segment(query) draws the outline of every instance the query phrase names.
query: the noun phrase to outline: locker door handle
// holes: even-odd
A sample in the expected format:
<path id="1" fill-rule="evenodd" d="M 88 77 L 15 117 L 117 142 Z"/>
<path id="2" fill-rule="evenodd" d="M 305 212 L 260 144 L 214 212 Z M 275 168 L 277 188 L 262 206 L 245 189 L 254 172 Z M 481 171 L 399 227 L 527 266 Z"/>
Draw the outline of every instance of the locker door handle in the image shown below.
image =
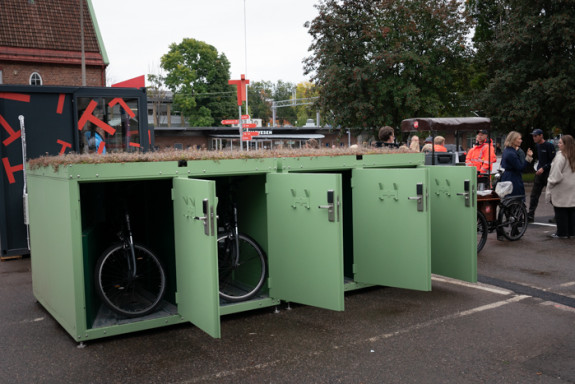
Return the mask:
<path id="1" fill-rule="evenodd" d="M 417 211 L 422 212 L 423 212 L 423 184 L 419 182 L 416 186 L 417 196 L 408 197 L 408 200 L 416 200 L 417 202 Z"/>
<path id="2" fill-rule="evenodd" d="M 469 180 L 465 180 L 464 183 L 464 191 L 466 192 L 458 193 L 456 194 L 459 196 L 464 196 L 465 204 L 466 208 L 470 206 L 470 182 Z"/>
<path id="3" fill-rule="evenodd" d="M 214 216 L 213 207 L 210 207 L 208 199 L 204 199 L 202 202 L 204 216 L 200 217 L 197 216 L 193 219 L 203 221 L 205 235 L 209 236 L 213 236 L 215 231 L 214 228 L 215 224 L 214 223 Z"/>
<path id="4" fill-rule="evenodd" d="M 334 197 L 334 191 L 332 190 L 328 190 L 327 193 L 327 205 L 319 205 L 318 208 L 321 209 L 327 209 L 328 211 L 328 220 L 331 222 L 335 222 L 335 211 L 334 206 L 335 208 Z"/>

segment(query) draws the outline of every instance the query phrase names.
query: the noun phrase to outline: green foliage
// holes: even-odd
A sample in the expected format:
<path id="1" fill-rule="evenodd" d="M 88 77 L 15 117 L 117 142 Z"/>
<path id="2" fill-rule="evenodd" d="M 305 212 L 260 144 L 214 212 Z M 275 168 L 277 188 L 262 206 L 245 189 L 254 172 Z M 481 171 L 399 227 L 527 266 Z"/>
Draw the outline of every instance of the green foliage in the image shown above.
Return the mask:
<path id="1" fill-rule="evenodd" d="M 296 106 L 295 108 L 297 116 L 297 125 L 301 126 L 305 125 L 308 119 L 313 119 L 315 122 L 317 108 L 316 103 L 311 104 Z M 296 99 L 309 99 L 319 96 L 319 91 L 317 87 L 313 84 L 309 82 L 302 82 L 297 84 L 296 89 Z M 311 102 L 313 100 L 308 100 Z"/>
<path id="2" fill-rule="evenodd" d="M 482 15 L 483 7 L 474 7 L 479 19 L 487 20 L 483 25 L 490 25 L 490 34 L 484 31 L 477 36 L 479 65 L 483 66 L 482 70 L 485 74 L 485 80 L 476 100 L 476 107 L 492 118 L 495 126 L 504 131 L 514 129 L 526 134 L 533 128 L 541 128 L 549 135 L 555 126 L 560 127 L 564 133 L 574 133 L 575 123 L 575 64 L 573 60 L 575 53 L 575 0 L 537 0 L 527 1 L 513 0 L 483 1 L 475 0 L 475 3 L 492 3 Z"/>
<path id="3" fill-rule="evenodd" d="M 283 101 L 292 99 L 295 91 L 296 87 L 293 83 L 286 82 L 279 80 L 276 84 L 268 81 L 259 82 L 255 82 L 248 87 L 248 99 L 250 112 L 253 118 L 263 118 L 263 124 L 272 123 L 272 101 Z M 276 120 L 279 125 L 284 125 L 286 124 L 295 125 L 297 118 L 296 107 L 290 107 L 277 108 Z"/>
<path id="4" fill-rule="evenodd" d="M 257 82 L 250 83 L 248 89 L 248 96 L 249 112 L 252 117 L 257 118 L 261 118 L 264 126 L 271 122 L 272 116 L 271 105 L 271 101 L 273 97 L 273 84 L 268 81 L 255 81 Z"/>
<path id="5" fill-rule="evenodd" d="M 179 110 L 188 121 L 191 126 L 219 126 L 222 119 L 237 118 L 236 88 L 228 84 L 230 63 L 224 54 L 220 54 L 213 46 L 191 38 L 186 38 L 179 44 L 171 44 L 169 52 L 161 58 L 161 67 L 167 72 L 163 82 L 173 93 L 174 109 Z"/>
<path id="6" fill-rule="evenodd" d="M 304 60 L 306 74 L 310 74 L 319 91 L 322 114 L 332 116 L 335 125 L 368 129 L 376 129 L 383 125 L 397 126 L 403 119 L 416 116 L 441 116 L 462 114 L 463 89 L 467 83 L 460 78 L 465 72 L 470 51 L 465 37 L 469 27 L 468 21 L 456 0 L 431 1 L 427 0 L 321 0 L 318 6 L 319 15 L 310 23 L 309 32 L 314 39 L 310 48 L 312 55 Z"/>
<path id="7" fill-rule="evenodd" d="M 275 85 L 273 95 L 274 100 L 278 101 L 287 100 L 293 99 L 296 86 L 292 83 L 279 80 Z M 286 107 L 277 109 L 276 118 L 280 125 L 295 125 L 297 121 L 297 116 L 296 111 L 294 107 Z"/>

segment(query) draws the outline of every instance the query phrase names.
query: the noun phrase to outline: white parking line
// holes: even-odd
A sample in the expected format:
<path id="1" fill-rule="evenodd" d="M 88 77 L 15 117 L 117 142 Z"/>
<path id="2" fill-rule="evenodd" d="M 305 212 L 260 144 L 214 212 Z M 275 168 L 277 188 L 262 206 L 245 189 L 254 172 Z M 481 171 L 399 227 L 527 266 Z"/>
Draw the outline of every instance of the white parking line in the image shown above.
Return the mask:
<path id="1" fill-rule="evenodd" d="M 520 301 L 531 296 L 519 295 L 505 300 L 485 305 L 468 310 L 451 314 L 401 329 L 397 331 L 383 334 L 365 339 L 359 340 L 341 345 L 336 345 L 331 348 L 335 349 L 342 349 L 351 346 L 373 343 L 385 339 L 401 335 L 445 322 L 449 320 L 456 319 L 482 312 Z M 179 384 L 187 384 L 200 383 L 204 381 L 212 381 L 216 379 L 233 376 L 251 371 L 262 370 L 276 366 L 281 365 L 293 364 L 302 361 L 306 361 L 320 355 L 328 351 L 315 350 L 287 359 L 278 359 L 238 368 L 231 370 L 225 370 L 211 374 L 205 375 L 188 380 L 176 382 Z"/>
<path id="2" fill-rule="evenodd" d="M 441 276 L 433 275 L 432 278 L 433 281 L 442 282 L 450 284 L 463 286 L 475 289 L 482 290 L 502 295 L 509 295 L 513 293 L 512 291 L 494 287 L 494 286 L 481 283 L 470 283 L 459 280 L 448 278 Z"/>
<path id="3" fill-rule="evenodd" d="M 556 227 L 556 224 L 544 223 L 538 222 L 534 222 L 529 224 L 533 224 L 541 226 Z"/>
<path id="4" fill-rule="evenodd" d="M 374 342 L 410 332 L 438 324 L 447 321 L 467 316 L 488 310 L 489 310 L 520 301 L 531 296 L 519 295 L 508 299 L 478 307 L 469 310 L 456 313 L 437 318 L 432 320 L 414 325 L 397 331 L 376 336 L 368 339 L 369 342 Z"/>
<path id="5" fill-rule="evenodd" d="M 541 305 L 548 306 L 550 306 L 557 309 L 569 312 L 574 312 L 575 314 L 575 308 L 574 308 L 560 304 L 554 302 L 548 301 L 544 301 L 546 302 L 542 302 Z"/>

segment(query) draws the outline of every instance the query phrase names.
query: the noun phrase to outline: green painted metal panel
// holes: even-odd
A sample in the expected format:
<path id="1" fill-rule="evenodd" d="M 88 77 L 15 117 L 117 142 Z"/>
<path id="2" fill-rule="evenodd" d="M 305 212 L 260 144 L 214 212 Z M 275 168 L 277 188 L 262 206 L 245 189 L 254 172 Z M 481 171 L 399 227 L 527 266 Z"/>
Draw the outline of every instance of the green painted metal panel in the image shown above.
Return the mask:
<path id="1" fill-rule="evenodd" d="M 269 172 L 275 172 L 277 168 L 277 158 L 257 158 L 255 159 L 229 159 L 207 160 L 159 161 L 126 162 L 120 163 L 68 164 L 60 166 L 56 169 L 47 167 L 29 170 L 29 174 L 74 180 L 82 182 L 91 181 L 102 181 L 117 180 L 126 181 L 138 179 L 151 179 L 181 177 L 189 176 L 194 177 L 209 177 L 221 175 L 246 175 L 261 174 Z"/>
<path id="2" fill-rule="evenodd" d="M 266 188 L 267 196 L 270 297 L 333 310 L 344 310 L 343 247 L 341 207 L 341 174 L 268 174 Z M 333 191 L 334 206 L 332 222 L 329 218 L 330 214 L 329 209 L 319 207 L 328 206 L 328 191 Z"/>
<path id="3" fill-rule="evenodd" d="M 338 170 L 369 167 L 413 167 L 424 164 L 424 155 L 421 153 L 388 153 L 384 154 L 360 155 L 309 156 L 293 157 L 285 157 L 278 160 L 278 167 L 284 172 L 305 172 L 323 170 Z"/>
<path id="4" fill-rule="evenodd" d="M 387 154 L 379 154 L 363 155 L 362 160 L 363 168 L 374 167 L 409 167 L 423 165 L 425 158 L 423 153 L 391 153 Z"/>
<path id="5" fill-rule="evenodd" d="M 432 255 L 431 259 L 432 273 L 472 282 L 477 282 L 477 242 L 476 205 L 476 173 L 475 168 L 469 167 L 434 166 L 428 168 L 430 175 L 431 241 Z"/>
<path id="6" fill-rule="evenodd" d="M 86 328 L 85 313 L 84 283 L 80 215 L 78 203 L 79 199 L 78 184 L 59 180 L 28 177 L 31 260 L 33 291 L 36 298 L 64 328 L 75 339 L 82 337 Z"/>
<path id="7" fill-rule="evenodd" d="M 174 222 L 174 229 L 176 260 L 177 292 L 176 299 L 179 313 L 186 319 L 213 337 L 221 338 L 220 321 L 219 292 L 217 262 L 217 235 L 216 210 L 217 204 L 214 181 L 183 178 L 175 178 L 173 182 Z M 199 220 L 200 217 L 209 217 L 206 229 L 205 220 Z"/>
<path id="8" fill-rule="evenodd" d="M 426 169 L 409 168 L 405 169 L 356 169 L 352 171 L 353 212 L 354 232 L 354 261 L 355 273 L 354 280 L 358 282 L 427 291 L 431 289 L 430 232 L 430 222 L 429 203 L 426 197 L 428 189 L 428 177 Z M 417 185 L 421 183 L 421 212 L 418 208 L 418 200 L 410 199 L 418 196 Z"/>

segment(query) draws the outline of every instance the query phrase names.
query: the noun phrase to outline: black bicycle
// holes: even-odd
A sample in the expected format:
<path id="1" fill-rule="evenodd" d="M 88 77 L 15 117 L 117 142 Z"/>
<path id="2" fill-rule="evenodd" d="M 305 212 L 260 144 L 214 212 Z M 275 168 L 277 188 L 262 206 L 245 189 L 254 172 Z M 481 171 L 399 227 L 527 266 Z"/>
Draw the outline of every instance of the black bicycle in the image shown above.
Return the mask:
<path id="1" fill-rule="evenodd" d="M 528 223 L 527 210 L 523 201 L 524 196 L 506 196 L 501 199 L 497 197 L 483 200 L 478 199 L 479 209 L 477 213 L 477 252 L 479 253 L 485 244 L 489 232 L 497 231 L 498 235 L 502 235 L 510 241 L 515 241 L 520 239 L 524 234 L 527 228 Z M 494 218 L 497 210 L 497 220 L 488 220 L 487 217 Z"/>
<path id="2" fill-rule="evenodd" d="M 99 296 L 106 305 L 115 312 L 126 317 L 140 317 L 154 312 L 161 302 L 166 290 L 166 276 L 162 265 L 158 258 L 151 250 L 140 244 L 134 243 L 132 233 L 129 214 L 125 212 L 122 230 L 118 234 L 119 242 L 114 244 L 104 251 L 97 261 L 94 275 L 96 290 Z"/>
<path id="3" fill-rule="evenodd" d="M 228 220 L 219 232 L 217 241 L 218 251 L 219 297 L 229 302 L 238 302 L 247 300 L 257 295 L 264 283 L 267 269 L 266 254 L 257 242 L 251 237 L 246 234 L 239 232 L 238 225 L 238 211 L 236 201 L 232 201 Z"/>

